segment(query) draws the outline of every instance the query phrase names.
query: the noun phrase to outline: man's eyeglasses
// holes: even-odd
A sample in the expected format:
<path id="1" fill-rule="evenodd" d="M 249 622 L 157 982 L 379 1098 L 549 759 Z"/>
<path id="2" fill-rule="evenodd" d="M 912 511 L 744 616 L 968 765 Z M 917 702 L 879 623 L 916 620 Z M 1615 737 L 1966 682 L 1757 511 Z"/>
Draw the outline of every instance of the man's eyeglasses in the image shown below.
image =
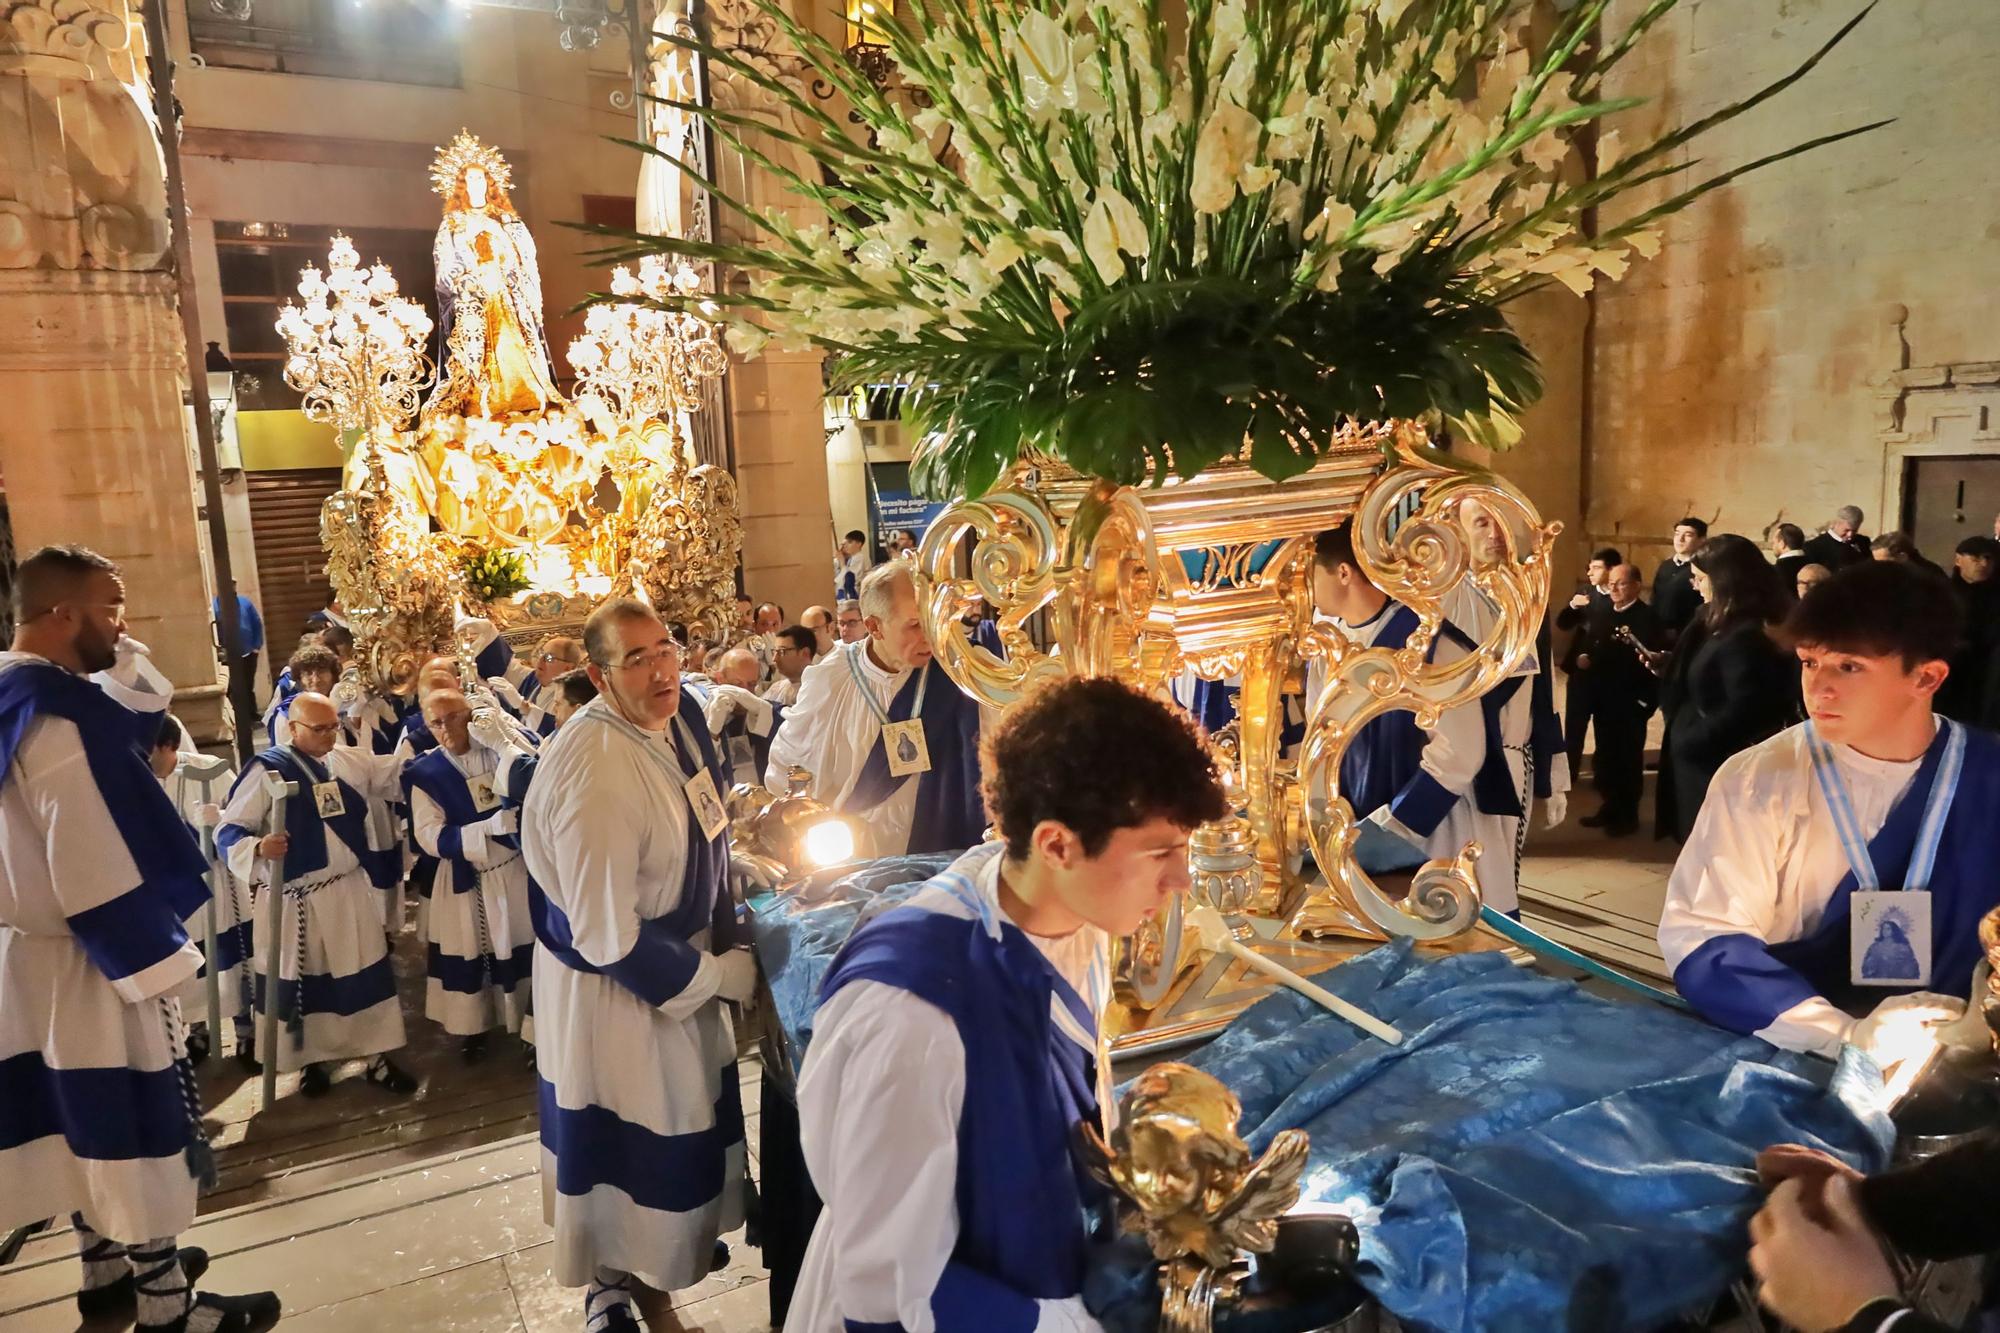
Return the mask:
<path id="1" fill-rule="evenodd" d="M 582 664 L 584 659 L 576 657 L 562 656 L 549 653 L 543 653 L 539 655 L 538 662 L 543 665 L 558 664 L 575 667 Z"/>
<path id="2" fill-rule="evenodd" d="M 293 732 L 309 732 L 315 734 L 332 734 L 338 730 L 339 723 L 323 724 L 312 724 L 294 720 L 291 725 Z"/>
<path id="3" fill-rule="evenodd" d="M 625 670 L 651 669 L 662 666 L 678 665 L 683 652 L 677 644 L 669 643 L 651 650 L 629 654 L 621 661 L 612 665 L 614 669 Z"/>

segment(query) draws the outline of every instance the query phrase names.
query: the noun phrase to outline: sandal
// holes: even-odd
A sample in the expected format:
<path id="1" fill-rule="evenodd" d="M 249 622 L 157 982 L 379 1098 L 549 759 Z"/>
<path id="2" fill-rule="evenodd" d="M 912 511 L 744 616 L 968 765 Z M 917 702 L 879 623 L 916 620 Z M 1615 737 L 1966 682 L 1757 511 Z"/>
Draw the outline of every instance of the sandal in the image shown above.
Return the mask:
<path id="1" fill-rule="evenodd" d="M 105 1319 L 122 1313 L 128 1318 L 136 1303 L 136 1285 L 134 1276 L 129 1272 L 113 1282 L 96 1288 L 79 1291 L 76 1298 L 79 1313 L 86 1320 Z M 191 1287 L 207 1270 L 211 1261 L 207 1251 L 199 1247 L 190 1246 L 179 1249 L 176 1253 L 186 1281 Z"/>
<path id="2" fill-rule="evenodd" d="M 194 1311 L 213 1312 L 218 1318 L 207 1326 L 215 1328 L 217 1333 L 261 1333 L 277 1323 L 281 1312 L 281 1301 L 274 1292 L 262 1292 L 236 1296 L 221 1296 L 205 1292 L 195 1292 L 188 1313 L 170 1323 L 159 1325 L 135 1324 L 136 1333 L 185 1333 Z"/>
<path id="3" fill-rule="evenodd" d="M 419 1086 L 417 1080 L 383 1056 L 370 1063 L 364 1078 L 369 1083 L 397 1095 L 407 1095 L 415 1092 Z"/>

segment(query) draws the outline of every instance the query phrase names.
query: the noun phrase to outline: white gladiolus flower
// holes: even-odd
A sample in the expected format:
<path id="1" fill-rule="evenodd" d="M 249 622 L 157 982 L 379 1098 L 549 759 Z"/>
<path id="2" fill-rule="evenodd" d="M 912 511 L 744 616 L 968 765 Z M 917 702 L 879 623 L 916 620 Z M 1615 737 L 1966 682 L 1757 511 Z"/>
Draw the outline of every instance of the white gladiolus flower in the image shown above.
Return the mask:
<path id="1" fill-rule="evenodd" d="M 1013 35 L 1012 48 L 1027 104 L 1031 112 L 1050 111 L 1074 101 L 1074 78 L 1070 38 L 1060 23 L 1050 15 L 1030 9 L 1022 18 Z"/>
<path id="2" fill-rule="evenodd" d="M 1224 102 L 1218 105 L 1203 126 L 1197 142 L 1190 199 L 1197 213 L 1213 214 L 1223 212 L 1235 198 L 1239 176 L 1255 151 L 1261 127 L 1256 117 L 1235 103 Z"/>
<path id="3" fill-rule="evenodd" d="M 1121 256 L 1128 254 L 1137 259 L 1145 258 L 1149 250 L 1149 236 L 1143 219 L 1131 201 L 1115 189 L 1101 189 L 1084 221 L 1084 248 L 1100 279 L 1109 287 L 1124 277 L 1124 262 Z"/>

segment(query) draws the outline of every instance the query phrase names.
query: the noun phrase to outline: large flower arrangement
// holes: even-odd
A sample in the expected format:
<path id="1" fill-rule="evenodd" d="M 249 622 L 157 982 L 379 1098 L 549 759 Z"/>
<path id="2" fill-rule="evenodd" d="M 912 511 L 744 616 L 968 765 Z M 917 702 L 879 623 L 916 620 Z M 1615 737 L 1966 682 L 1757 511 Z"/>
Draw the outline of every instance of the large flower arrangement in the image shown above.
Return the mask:
<path id="1" fill-rule="evenodd" d="M 748 290 L 702 295 L 732 307 L 731 345 L 749 355 L 768 340 L 829 350 L 836 384 L 906 383 L 905 415 L 928 439 L 918 479 L 934 493 L 981 493 L 1029 446 L 1119 483 L 1191 475 L 1233 456 L 1280 480 L 1310 466 L 1343 421 L 1429 417 L 1490 445 L 1512 443 L 1515 413 L 1541 392 L 1539 370 L 1504 314 L 1507 301 L 1554 281 L 1580 292 L 1658 250 L 1658 221 L 1737 175 L 1874 126 L 1835 132 L 1690 184 L 1594 234 L 1583 225 L 1588 209 L 1685 169 L 1684 146 L 1799 79 L 1860 20 L 1858 15 L 1792 74 L 1699 120 L 1628 148 L 1605 122 L 1641 101 L 1604 95 L 1605 78 L 1677 1 L 1644 3 L 1622 29 L 1604 22 L 1611 0 L 1582 0 L 1540 41 L 1529 36 L 1529 0 L 1186 0 L 1184 15 L 1161 0 L 976 0 L 874 15 L 900 68 L 900 91 L 884 92 L 772 0 L 756 1 L 817 78 L 845 95 L 862 129 L 843 124 L 758 63 L 692 37 L 673 37 L 789 109 L 802 134 L 753 113 L 674 103 L 706 119 L 721 139 L 823 209 L 825 222 L 802 226 L 705 185 L 765 240 L 753 246 L 627 234 L 609 258 L 667 251 L 748 271 Z M 1569 161 L 1588 125 L 1591 169 Z"/>

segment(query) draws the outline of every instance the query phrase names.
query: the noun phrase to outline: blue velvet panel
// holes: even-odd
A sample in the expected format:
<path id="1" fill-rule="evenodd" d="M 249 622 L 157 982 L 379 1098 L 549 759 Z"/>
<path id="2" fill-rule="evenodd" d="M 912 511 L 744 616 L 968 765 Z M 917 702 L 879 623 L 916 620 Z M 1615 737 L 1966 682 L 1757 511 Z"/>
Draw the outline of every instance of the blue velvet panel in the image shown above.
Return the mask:
<path id="1" fill-rule="evenodd" d="M 886 858 L 861 864 L 840 879 L 811 906 L 788 894 L 768 895 L 752 901 L 751 929 L 754 947 L 774 1000 L 794 1070 L 802 1065 L 821 986 L 834 957 L 865 913 L 870 918 L 910 898 L 925 882 L 949 866 L 960 853 L 933 853 Z"/>
<path id="2" fill-rule="evenodd" d="M 1646 1329 L 1716 1297 L 1744 1271 L 1747 1221 L 1761 1199 L 1751 1168 L 1757 1150 L 1782 1141 L 1815 1145 L 1867 1170 L 1883 1164 L 1892 1135 L 1873 1068 L 1862 1060 L 1836 1067 L 1728 1033 L 1661 1005 L 1606 1000 L 1483 953 L 1418 963 L 1404 944 L 1385 946 L 1315 979 L 1402 1028 L 1402 1046 L 1381 1044 L 1291 992 L 1275 992 L 1189 1061 L 1223 1078 L 1244 1102 L 1243 1132 L 1258 1152 L 1283 1128 L 1306 1128 L 1313 1140 L 1302 1198 L 1349 1210 L 1362 1233 L 1361 1283 L 1391 1312 L 1411 1327 L 1442 1330 Z"/>

